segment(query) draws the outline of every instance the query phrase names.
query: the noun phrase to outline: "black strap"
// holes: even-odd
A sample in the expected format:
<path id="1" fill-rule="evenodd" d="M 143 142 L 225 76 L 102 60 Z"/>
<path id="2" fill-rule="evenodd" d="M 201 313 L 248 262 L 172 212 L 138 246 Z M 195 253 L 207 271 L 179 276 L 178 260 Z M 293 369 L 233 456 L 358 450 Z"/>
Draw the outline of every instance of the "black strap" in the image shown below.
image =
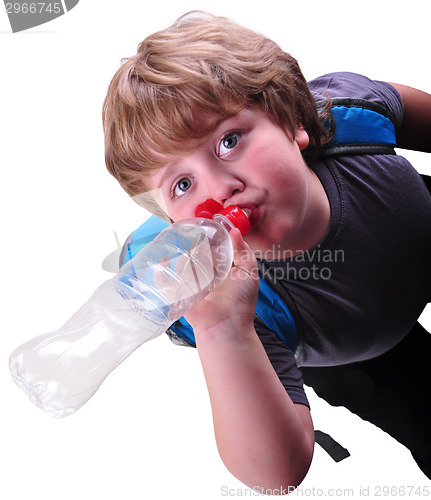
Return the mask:
<path id="1" fill-rule="evenodd" d="M 429 192 L 431 193 L 431 177 L 427 175 L 423 174 L 421 174 L 421 176 Z"/>
<path id="2" fill-rule="evenodd" d="M 329 435 L 319 430 L 315 430 L 315 440 L 331 457 L 335 462 L 339 462 L 344 459 L 350 456 L 350 454 L 348 450 L 344 448 Z"/>

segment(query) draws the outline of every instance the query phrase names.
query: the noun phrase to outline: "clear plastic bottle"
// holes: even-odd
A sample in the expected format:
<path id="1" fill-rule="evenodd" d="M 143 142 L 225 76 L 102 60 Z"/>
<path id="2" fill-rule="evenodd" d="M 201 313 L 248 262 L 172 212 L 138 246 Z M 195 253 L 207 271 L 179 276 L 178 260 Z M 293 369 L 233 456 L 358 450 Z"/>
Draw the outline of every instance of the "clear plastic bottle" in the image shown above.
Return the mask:
<path id="1" fill-rule="evenodd" d="M 32 402 L 54 417 L 63 417 L 74 413 L 94 394 L 111 371 L 143 343 L 162 334 L 168 327 L 224 280 L 232 264 L 232 246 L 227 232 L 236 225 L 244 235 L 249 227 L 248 218 L 242 210 L 233 206 L 221 211 L 222 206 L 213 200 L 208 200 L 196 209 L 197 218 L 184 220 L 170 225 L 145 247 L 112 278 L 104 282 L 81 308 L 58 330 L 34 338 L 20 346 L 10 355 L 9 366 L 13 379 L 27 394 Z"/>

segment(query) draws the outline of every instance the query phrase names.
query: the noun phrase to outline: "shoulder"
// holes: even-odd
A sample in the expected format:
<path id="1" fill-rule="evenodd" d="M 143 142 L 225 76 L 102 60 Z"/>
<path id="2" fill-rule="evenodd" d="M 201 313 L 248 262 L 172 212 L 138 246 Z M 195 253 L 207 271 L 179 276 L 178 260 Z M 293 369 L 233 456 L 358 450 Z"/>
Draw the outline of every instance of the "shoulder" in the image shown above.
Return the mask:
<path id="1" fill-rule="evenodd" d="M 398 91 L 389 83 L 371 79 L 366 76 L 360 74 L 349 72 L 336 72 L 323 75 L 308 82 L 309 87 L 316 101 L 327 99 L 328 95 L 331 99 L 338 98 L 360 99 L 376 103 L 385 107 L 391 114 L 394 118 L 396 127 L 402 122 L 403 112 L 403 101 Z"/>

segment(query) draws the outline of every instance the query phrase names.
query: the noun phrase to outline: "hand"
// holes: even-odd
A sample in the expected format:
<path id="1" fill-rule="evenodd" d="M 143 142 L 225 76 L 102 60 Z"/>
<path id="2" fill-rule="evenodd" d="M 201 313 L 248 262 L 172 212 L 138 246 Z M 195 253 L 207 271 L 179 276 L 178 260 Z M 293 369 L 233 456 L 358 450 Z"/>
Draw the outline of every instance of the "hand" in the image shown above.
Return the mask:
<path id="1" fill-rule="evenodd" d="M 243 239 L 238 229 L 232 229 L 229 234 L 231 239 L 234 252 L 232 268 L 223 283 L 187 312 L 184 316 L 193 328 L 197 340 L 200 335 L 208 334 L 213 329 L 219 334 L 238 334 L 253 325 L 258 291 L 258 270 L 255 256 L 249 246 Z"/>

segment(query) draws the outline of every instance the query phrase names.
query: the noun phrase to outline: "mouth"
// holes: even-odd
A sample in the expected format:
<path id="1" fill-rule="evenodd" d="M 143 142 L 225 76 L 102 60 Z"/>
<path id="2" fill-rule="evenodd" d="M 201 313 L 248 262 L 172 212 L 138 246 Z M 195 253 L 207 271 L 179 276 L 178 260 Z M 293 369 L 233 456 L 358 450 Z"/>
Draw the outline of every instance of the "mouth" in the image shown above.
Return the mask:
<path id="1" fill-rule="evenodd" d="M 241 208 L 241 209 L 246 215 L 250 220 L 251 213 L 252 215 L 252 210 L 247 208 Z"/>
<path id="2" fill-rule="evenodd" d="M 260 222 L 261 216 L 261 212 L 258 207 L 249 205 L 247 206 L 240 206 L 241 210 L 246 214 L 249 219 L 250 225 L 250 231 L 254 229 L 258 224 Z"/>

